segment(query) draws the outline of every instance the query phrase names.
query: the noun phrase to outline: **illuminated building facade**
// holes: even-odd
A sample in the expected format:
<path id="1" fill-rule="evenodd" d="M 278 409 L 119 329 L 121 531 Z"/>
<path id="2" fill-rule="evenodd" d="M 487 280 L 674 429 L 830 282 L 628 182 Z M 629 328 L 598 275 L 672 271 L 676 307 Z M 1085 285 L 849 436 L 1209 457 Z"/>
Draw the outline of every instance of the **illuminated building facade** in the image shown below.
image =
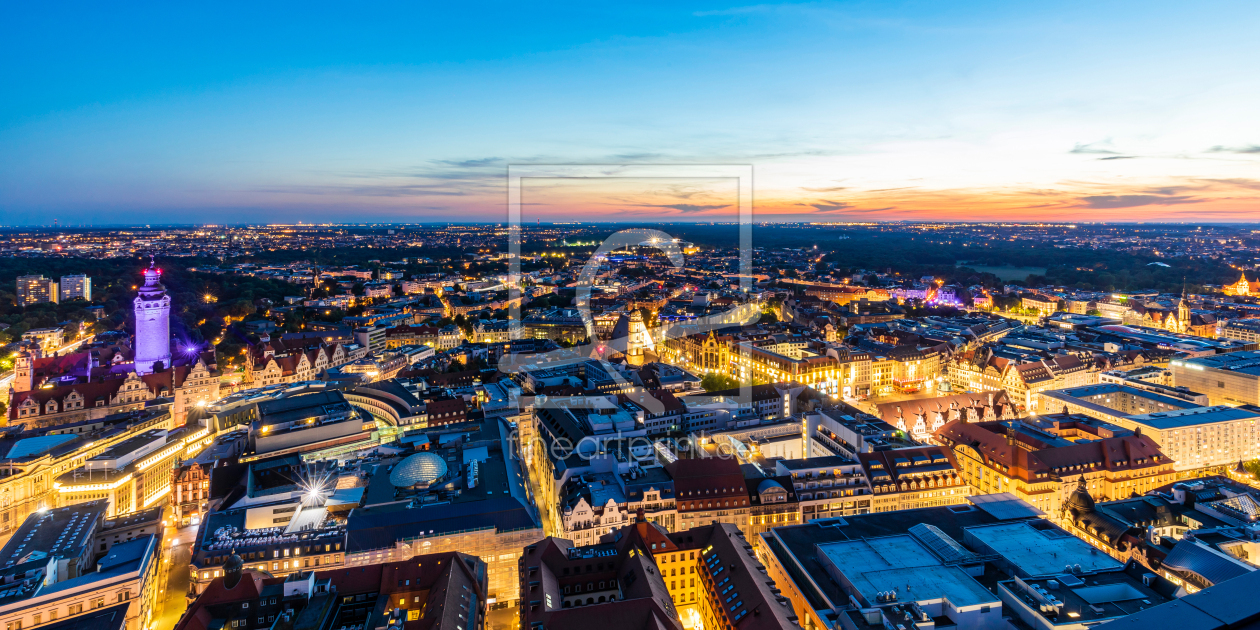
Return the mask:
<path id="1" fill-rule="evenodd" d="M 1048 514 L 1059 515 L 1063 502 L 1083 477 L 1093 496 L 1116 499 L 1144 493 L 1176 480 L 1174 463 L 1151 438 L 1084 416 L 1060 416 L 1036 426 L 1022 422 L 951 422 L 937 432 L 935 440 L 952 450 L 961 479 L 978 494 L 1009 493 Z"/>
<path id="2" fill-rule="evenodd" d="M 40 275 L 19 276 L 16 281 L 16 287 L 17 303 L 22 306 L 41 303 L 56 303 L 60 300 L 58 282 Z"/>
<path id="3" fill-rule="evenodd" d="M 210 434 L 208 429 L 151 429 L 110 447 L 84 461 L 82 465 L 58 477 L 54 484 L 57 506 L 64 506 L 105 499 L 109 505 L 107 516 L 123 514 L 151 507 L 164 500 L 171 491 L 175 468 L 181 458 L 188 456 L 189 447 L 199 448 Z"/>
<path id="4" fill-rule="evenodd" d="M 156 368 L 171 368 L 171 342 L 169 320 L 171 300 L 160 280 L 161 271 L 152 265 L 144 271 L 144 283 L 134 301 L 134 306 L 136 325 L 134 369 L 138 374 L 148 374 L 154 372 Z"/>
<path id="5" fill-rule="evenodd" d="M 18 433 L 10 428 L 3 436 L 8 451 L 0 463 L 6 474 L 0 477 L 0 536 L 8 535 L 22 521 L 41 507 L 50 508 L 59 505 L 56 484 L 57 477 L 84 465 L 85 461 L 114 446 L 152 429 L 172 429 L 172 417 L 167 407 L 157 407 L 141 412 L 114 415 L 98 420 L 69 425 L 46 431 Z"/>

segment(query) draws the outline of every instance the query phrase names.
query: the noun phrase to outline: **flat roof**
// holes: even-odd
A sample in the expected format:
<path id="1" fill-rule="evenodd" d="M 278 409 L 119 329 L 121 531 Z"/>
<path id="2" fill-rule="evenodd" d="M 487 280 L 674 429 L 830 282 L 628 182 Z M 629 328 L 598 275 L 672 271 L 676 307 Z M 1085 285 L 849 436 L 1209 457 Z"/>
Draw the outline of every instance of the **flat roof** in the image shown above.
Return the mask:
<path id="1" fill-rule="evenodd" d="M 1260 418 L 1260 408 L 1250 406 L 1234 407 L 1220 405 L 1205 407 L 1196 407 L 1130 416 L 1127 420 L 1160 429 L 1165 429 L 1214 423 L 1253 419 Z"/>
<path id="2" fill-rule="evenodd" d="M 1083 573 L 1120 570 L 1123 564 L 1085 542 L 1059 529 L 1051 527 L 1044 529 L 1034 528 L 1029 520 L 1011 523 L 1000 523 L 970 527 L 966 531 L 966 536 L 977 540 L 1005 558 L 1019 571 L 1030 577 L 1051 576 L 1063 573 L 1067 565 L 1080 565 Z"/>
<path id="3" fill-rule="evenodd" d="M 1195 358 L 1183 361 L 1186 365 L 1192 367 L 1199 366 L 1206 368 L 1252 375 L 1260 376 L 1260 352 L 1254 351 L 1242 351 Z M 1174 366 L 1179 362 L 1172 362 Z"/>
<path id="4" fill-rule="evenodd" d="M 869 604 L 876 602 L 877 593 L 897 590 L 902 601 L 921 601 L 945 598 L 955 606 L 972 606 L 995 602 L 999 599 L 959 567 L 943 565 L 940 560 L 910 535 L 897 535 L 880 538 L 818 544 L 818 552 L 832 564 L 831 570 L 841 572 Z"/>
<path id="5" fill-rule="evenodd" d="M 0 551 L 0 565 L 16 564 L 33 552 L 43 552 L 53 556 L 65 556 L 76 554 L 81 546 L 87 543 L 108 507 L 108 500 L 95 500 L 89 502 L 42 511 L 37 511 L 29 515 Z"/>
<path id="6" fill-rule="evenodd" d="M 1196 406 L 1191 402 L 1143 389 L 1119 383 L 1101 383 L 1097 384 L 1044 392 L 1043 394 L 1057 394 L 1056 398 L 1064 397 L 1081 398 L 1109 394 L 1124 394 L 1179 408 Z"/>
<path id="7" fill-rule="evenodd" d="M 35 455 L 39 455 L 52 450 L 62 444 L 79 439 L 79 435 L 67 433 L 68 434 L 56 434 L 20 439 L 11 447 L 5 458 L 13 459 Z"/>

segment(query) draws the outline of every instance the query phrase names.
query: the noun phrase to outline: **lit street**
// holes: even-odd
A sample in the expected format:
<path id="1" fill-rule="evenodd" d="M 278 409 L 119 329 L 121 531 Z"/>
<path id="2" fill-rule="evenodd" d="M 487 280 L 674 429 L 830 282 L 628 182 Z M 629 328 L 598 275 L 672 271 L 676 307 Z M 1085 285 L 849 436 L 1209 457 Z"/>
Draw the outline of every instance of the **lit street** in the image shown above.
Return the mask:
<path id="1" fill-rule="evenodd" d="M 160 590 L 158 596 L 163 602 L 161 614 L 156 617 L 152 625 L 152 630 L 170 630 L 178 622 L 187 605 L 186 595 L 189 585 L 189 565 L 191 544 L 196 534 L 197 526 L 189 526 L 179 529 L 169 528 L 164 544 L 168 550 L 164 557 L 168 560 L 163 568 L 166 573 L 164 591 Z"/>

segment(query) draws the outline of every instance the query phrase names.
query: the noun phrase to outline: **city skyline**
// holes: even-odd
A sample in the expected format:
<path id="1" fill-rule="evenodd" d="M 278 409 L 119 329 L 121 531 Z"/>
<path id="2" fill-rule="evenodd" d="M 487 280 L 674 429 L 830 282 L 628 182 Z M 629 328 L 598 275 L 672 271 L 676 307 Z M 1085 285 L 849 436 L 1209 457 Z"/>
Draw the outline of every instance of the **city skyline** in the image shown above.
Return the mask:
<path id="1" fill-rule="evenodd" d="M 504 221 L 508 164 L 752 164 L 758 221 L 1021 221 L 1246 222 L 1260 217 L 1260 133 L 1252 113 L 1260 101 L 1246 29 L 1258 9 L 1241 3 L 1216 3 L 1188 8 L 1117 3 L 1103 6 L 1066 3 L 1017 10 L 985 2 L 947 9 L 916 4 L 811 3 L 778 5 L 505 8 L 476 15 L 452 9 L 391 7 L 388 22 L 375 15 L 265 10 L 214 15 L 157 6 L 107 14 L 84 8 L 74 19 L 23 6 L 4 27 L 8 57 L 25 60 L 0 70 L 11 88 L 0 104 L 0 224 L 195 224 Z M 732 220 L 731 200 L 714 191 L 653 183 L 636 190 L 540 186 L 527 192 L 547 199 L 528 219 L 541 221 Z"/>

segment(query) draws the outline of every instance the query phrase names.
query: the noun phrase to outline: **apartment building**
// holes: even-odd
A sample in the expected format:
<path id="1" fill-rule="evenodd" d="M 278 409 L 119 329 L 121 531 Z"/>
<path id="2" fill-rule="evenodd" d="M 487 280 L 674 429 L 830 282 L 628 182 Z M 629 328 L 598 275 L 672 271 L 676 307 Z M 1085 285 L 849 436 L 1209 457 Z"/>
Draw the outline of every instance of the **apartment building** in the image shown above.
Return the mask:
<path id="1" fill-rule="evenodd" d="M 62 276 L 59 285 L 59 299 L 63 302 L 75 299 L 82 299 L 90 302 L 92 298 L 92 279 L 85 275 L 78 275 Z"/>
<path id="2" fill-rule="evenodd" d="M 58 303 L 60 299 L 59 287 L 57 282 L 41 275 L 30 275 L 26 276 L 19 276 L 16 280 L 16 293 L 18 305 L 24 306 L 42 303 Z"/>

